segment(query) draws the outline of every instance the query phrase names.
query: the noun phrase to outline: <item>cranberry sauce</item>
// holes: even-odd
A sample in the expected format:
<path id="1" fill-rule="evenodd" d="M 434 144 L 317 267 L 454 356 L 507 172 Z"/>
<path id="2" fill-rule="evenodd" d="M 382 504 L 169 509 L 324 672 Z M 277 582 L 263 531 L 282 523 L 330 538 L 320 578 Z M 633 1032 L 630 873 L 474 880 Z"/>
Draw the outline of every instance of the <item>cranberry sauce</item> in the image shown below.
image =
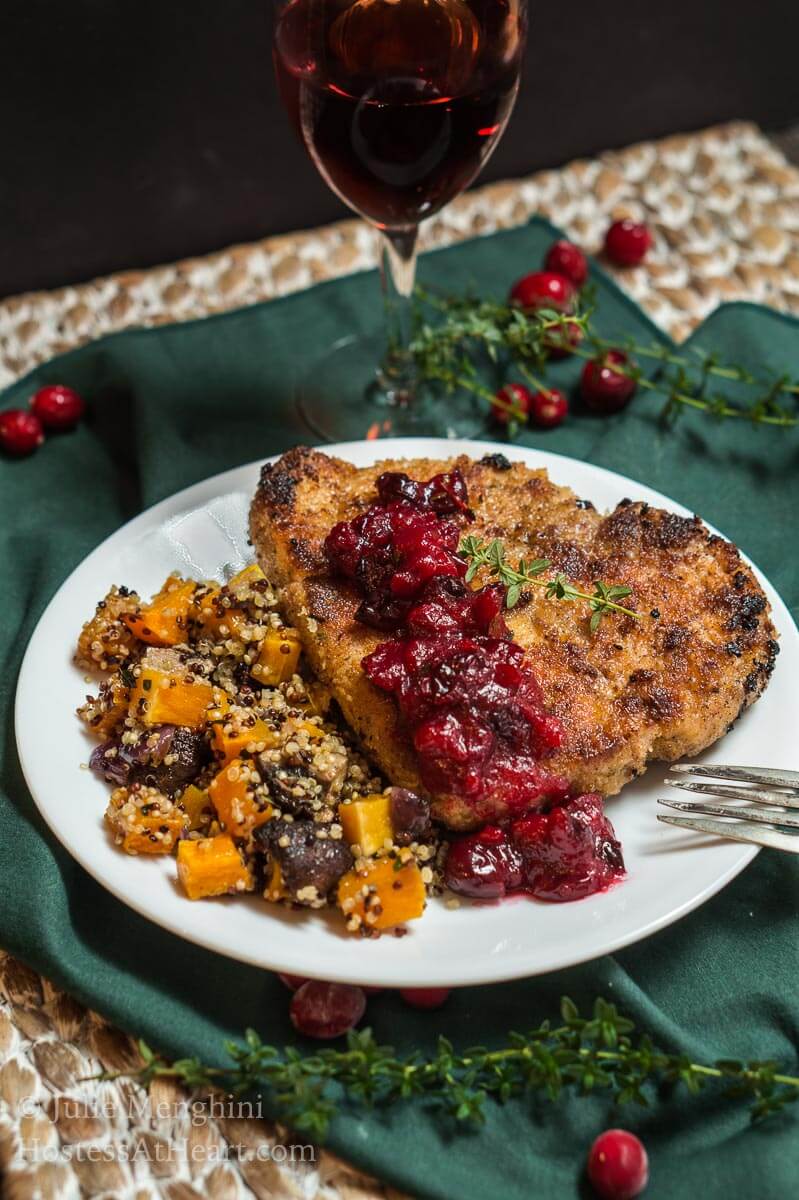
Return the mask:
<path id="1" fill-rule="evenodd" d="M 421 483 L 395 472 L 381 474 L 376 483 L 379 500 L 353 520 L 335 525 L 324 544 L 331 569 L 353 582 L 363 598 L 356 616 L 362 622 L 395 635 L 362 660 L 368 679 L 393 696 L 411 734 L 425 788 L 434 793 L 453 795 L 476 806 L 489 799 L 499 812 L 517 817 L 508 830 L 494 825 L 452 844 L 446 870 L 452 890 L 488 898 L 521 889 L 552 899 L 572 899 L 603 887 L 623 868 L 621 854 L 598 797 L 570 799 L 567 780 L 548 773 L 541 763 L 562 743 L 562 726 L 546 709 L 538 682 L 524 659 L 523 649 L 512 641 L 503 616 L 504 589 L 496 584 L 473 590 L 465 584 L 466 564 L 457 554 L 461 523 L 472 519 L 465 482 L 457 470 Z M 532 810 L 555 804 L 547 813 L 530 815 Z"/>
<path id="2" fill-rule="evenodd" d="M 452 891 L 476 899 L 488 900 L 499 899 L 512 892 L 523 891 L 541 899 L 553 901 L 576 900 L 605 889 L 625 873 L 622 851 L 611 824 L 604 814 L 601 796 L 587 794 L 558 803 L 546 812 L 529 813 L 502 826 L 489 826 L 451 842 L 444 869 L 445 882 Z"/>

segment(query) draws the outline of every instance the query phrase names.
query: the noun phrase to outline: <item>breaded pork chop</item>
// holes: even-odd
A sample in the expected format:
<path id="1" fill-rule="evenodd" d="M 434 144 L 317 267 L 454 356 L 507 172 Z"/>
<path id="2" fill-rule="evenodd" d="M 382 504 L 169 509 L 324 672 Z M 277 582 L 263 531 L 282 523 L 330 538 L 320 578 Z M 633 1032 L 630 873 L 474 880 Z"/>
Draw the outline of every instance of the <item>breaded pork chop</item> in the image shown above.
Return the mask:
<path id="1" fill-rule="evenodd" d="M 609 613 L 592 636 L 585 605 L 547 599 L 540 588 L 531 588 L 508 615 L 508 624 L 541 685 L 547 706 L 564 724 L 565 742 L 545 764 L 550 771 L 565 775 L 577 790 L 614 794 L 655 759 L 669 761 L 695 755 L 723 735 L 766 686 L 778 649 L 765 594 L 733 545 L 693 520 L 626 499 L 604 517 L 569 489 L 550 482 L 546 470 L 534 470 L 496 454 L 483 459 L 389 461 L 363 469 L 311 449 L 297 448 L 263 469 L 250 514 L 251 537 L 261 566 L 280 593 L 283 616 L 299 630 L 309 663 L 332 692 L 365 749 L 394 785 L 421 789 L 414 753 L 392 698 L 370 683 L 360 661 L 388 636 L 353 619 L 361 598 L 348 583 L 328 573 L 322 543 L 335 522 L 356 516 L 375 500 L 374 480 L 385 470 L 403 471 L 417 481 L 457 468 L 463 473 L 475 519 L 467 531 L 483 538 L 502 538 L 511 561 L 545 557 L 576 586 L 591 593 L 595 580 L 630 586 L 632 593 L 623 603 L 639 612 L 639 619 Z M 468 828 L 505 815 L 490 797 L 476 809 L 455 795 L 432 797 L 436 817 L 454 829 Z"/>

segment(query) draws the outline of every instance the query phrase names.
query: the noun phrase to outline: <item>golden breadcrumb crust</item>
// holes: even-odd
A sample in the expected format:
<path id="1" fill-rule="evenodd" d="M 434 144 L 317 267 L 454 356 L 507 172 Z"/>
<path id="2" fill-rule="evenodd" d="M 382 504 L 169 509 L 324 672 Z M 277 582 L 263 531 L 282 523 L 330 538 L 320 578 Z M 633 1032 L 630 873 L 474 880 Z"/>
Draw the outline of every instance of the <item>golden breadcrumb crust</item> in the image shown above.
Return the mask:
<path id="1" fill-rule="evenodd" d="M 251 537 L 261 566 L 278 590 L 283 617 L 299 630 L 310 665 L 333 694 L 367 752 L 395 785 L 420 789 L 416 760 L 392 699 L 370 684 L 360 662 L 386 636 L 353 620 L 360 599 L 347 583 L 328 574 L 321 546 L 334 522 L 352 518 L 375 500 L 374 479 L 384 470 L 402 470 L 416 480 L 456 468 L 463 472 L 475 518 L 467 531 L 483 538 L 503 538 L 509 559 L 545 557 L 576 586 L 591 593 L 595 580 L 630 586 L 633 594 L 623 603 L 640 613 L 640 619 L 608 614 L 591 636 L 585 604 L 549 600 L 533 587 L 508 615 L 508 623 L 541 685 L 547 706 L 563 723 L 566 741 L 546 766 L 567 776 L 576 789 L 612 795 L 645 769 L 647 762 L 695 755 L 722 736 L 766 687 L 778 649 L 765 595 L 734 545 L 708 531 L 701 521 L 626 500 L 604 517 L 569 489 L 550 482 L 547 473 L 492 455 L 478 462 L 470 459 L 388 461 L 361 468 L 302 446 L 264 467 L 250 514 Z M 435 816 L 453 829 L 469 828 L 504 815 L 490 798 L 477 810 L 451 794 L 433 797 Z"/>

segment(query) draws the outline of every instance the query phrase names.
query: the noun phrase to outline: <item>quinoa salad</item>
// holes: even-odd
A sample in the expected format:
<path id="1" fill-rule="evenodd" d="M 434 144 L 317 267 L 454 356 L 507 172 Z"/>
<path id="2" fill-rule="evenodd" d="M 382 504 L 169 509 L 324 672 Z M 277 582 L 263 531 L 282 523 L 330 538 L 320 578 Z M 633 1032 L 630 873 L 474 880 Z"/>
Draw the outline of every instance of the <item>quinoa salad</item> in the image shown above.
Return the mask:
<path id="1" fill-rule="evenodd" d="M 405 789 L 387 787 L 358 750 L 328 694 L 306 669 L 297 632 L 281 622 L 274 591 L 258 566 L 251 564 L 224 585 L 171 575 L 149 602 L 124 587 L 113 585 L 80 632 L 75 659 L 99 683 L 77 714 L 97 743 L 87 765 L 111 787 L 104 821 L 122 854 L 172 857 L 183 892 L 189 900 L 258 892 L 268 904 L 336 909 L 346 931 L 359 936 L 406 933 L 405 923 L 422 915 L 428 896 L 440 890 L 439 864 L 443 850 L 434 836 L 427 799 Z"/>

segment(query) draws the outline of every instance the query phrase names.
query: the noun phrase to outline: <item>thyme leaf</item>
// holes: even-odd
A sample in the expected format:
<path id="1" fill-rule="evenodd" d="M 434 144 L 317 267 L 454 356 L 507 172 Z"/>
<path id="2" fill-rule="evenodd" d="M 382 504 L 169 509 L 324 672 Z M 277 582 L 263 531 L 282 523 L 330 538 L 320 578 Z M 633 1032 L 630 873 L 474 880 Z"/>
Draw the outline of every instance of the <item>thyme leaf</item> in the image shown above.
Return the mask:
<path id="1" fill-rule="evenodd" d="M 467 562 L 466 582 L 471 582 L 482 569 L 495 578 L 506 588 L 506 604 L 509 609 L 516 606 L 526 585 L 544 587 L 546 598 L 570 602 L 584 601 L 591 612 L 589 627 L 592 634 L 596 632 L 604 615 L 614 612 L 638 619 L 638 613 L 617 603 L 632 593 L 626 585 L 609 585 L 601 581 L 595 581 L 593 593 L 584 592 L 574 587 L 562 572 L 548 578 L 540 578 L 552 566 L 548 559 L 540 558 L 527 562 L 523 558 L 515 569 L 507 560 L 503 543 L 499 538 L 486 542 L 473 535 L 467 535 L 462 538 L 457 554 Z"/>
<path id="2" fill-rule="evenodd" d="M 208 1066 L 196 1057 L 169 1062 L 140 1041 L 141 1066 L 135 1071 L 107 1072 L 91 1078 L 107 1080 L 127 1075 L 146 1087 L 159 1077 L 172 1078 L 192 1090 L 218 1089 L 236 1095 L 257 1090 L 266 1095 L 285 1121 L 321 1140 L 342 1104 L 363 1108 L 388 1105 L 419 1097 L 463 1125 L 483 1121 L 489 1103 L 502 1104 L 515 1097 L 540 1094 L 554 1102 L 564 1093 L 606 1092 L 616 1105 L 652 1103 L 661 1083 L 683 1086 L 692 1095 L 714 1083 L 729 1097 L 747 1099 L 753 1121 L 781 1111 L 799 1099 L 799 1076 L 782 1073 L 774 1061 L 719 1060 L 700 1064 L 683 1055 L 660 1049 L 611 1003 L 599 997 L 587 1018 L 567 996 L 562 999 L 559 1024 L 546 1021 L 525 1033 L 511 1032 L 502 1046 L 492 1049 L 478 1046 L 459 1051 L 444 1036 L 430 1055 L 415 1051 L 400 1056 L 392 1046 L 378 1043 L 370 1029 L 349 1032 L 345 1045 L 328 1046 L 307 1057 L 291 1046 L 280 1050 L 263 1042 L 256 1032 L 248 1029 L 243 1042 L 225 1043 L 229 1066 Z"/>
<path id="3" fill-rule="evenodd" d="M 643 391 L 664 396 L 663 419 L 669 423 L 679 411 L 691 409 L 716 419 L 742 419 L 758 425 L 786 428 L 799 426 L 799 380 L 786 374 L 767 380 L 758 379 L 746 366 L 720 362 L 717 356 L 694 347 L 685 354 L 657 343 L 638 343 L 633 339 L 611 341 L 600 336 L 593 324 L 594 297 L 586 288 L 574 313 L 564 314 L 553 309 L 525 310 L 515 305 L 471 296 L 443 295 L 418 287 L 414 337 L 410 346 L 420 377 L 441 386 L 447 393 L 463 388 L 497 409 L 504 405 L 494 394 L 516 371 L 538 390 L 546 391 L 545 374 L 551 349 L 560 347 L 582 359 L 599 359 L 617 373 L 632 378 Z M 738 401 L 730 392 L 709 388 L 710 380 L 750 388 L 751 398 Z M 508 432 L 511 437 L 527 417 L 508 400 Z M 630 355 L 627 364 L 607 361 L 607 351 L 622 348 Z M 649 360 L 660 368 L 653 378 L 646 377 L 637 361 Z M 574 339 L 575 329 L 582 334 L 581 344 Z"/>

